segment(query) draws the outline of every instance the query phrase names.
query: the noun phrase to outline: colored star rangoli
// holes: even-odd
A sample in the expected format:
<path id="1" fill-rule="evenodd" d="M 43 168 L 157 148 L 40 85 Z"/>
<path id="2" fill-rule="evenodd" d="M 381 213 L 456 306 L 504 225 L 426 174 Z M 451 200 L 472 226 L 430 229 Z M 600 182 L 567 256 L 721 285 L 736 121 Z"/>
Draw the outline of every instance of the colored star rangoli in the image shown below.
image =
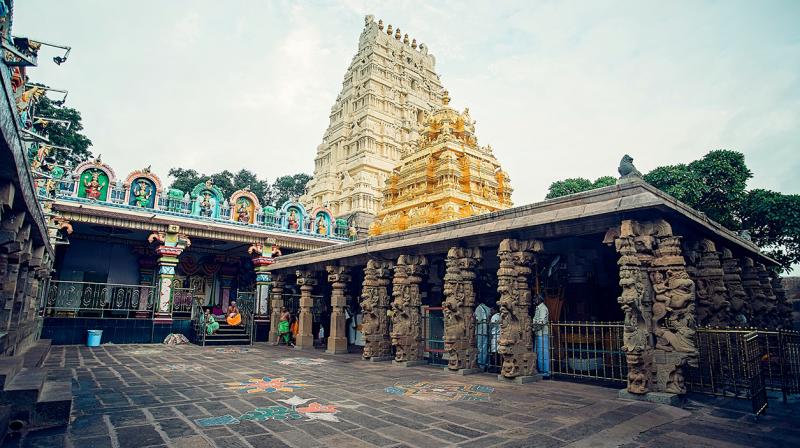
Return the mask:
<path id="1" fill-rule="evenodd" d="M 297 381 L 289 381 L 285 378 L 273 378 L 264 376 L 263 378 L 252 378 L 244 382 L 238 382 L 226 383 L 226 388 L 242 393 L 257 393 L 264 392 L 268 393 L 279 392 L 291 392 L 310 385 Z"/>
<path id="2" fill-rule="evenodd" d="M 446 383 L 442 384 L 422 382 L 414 382 L 412 383 L 397 383 L 393 386 L 383 389 L 386 393 L 403 396 L 425 401 L 489 401 L 490 394 L 494 391 L 493 387 L 480 385 L 467 385 L 451 383 Z"/>

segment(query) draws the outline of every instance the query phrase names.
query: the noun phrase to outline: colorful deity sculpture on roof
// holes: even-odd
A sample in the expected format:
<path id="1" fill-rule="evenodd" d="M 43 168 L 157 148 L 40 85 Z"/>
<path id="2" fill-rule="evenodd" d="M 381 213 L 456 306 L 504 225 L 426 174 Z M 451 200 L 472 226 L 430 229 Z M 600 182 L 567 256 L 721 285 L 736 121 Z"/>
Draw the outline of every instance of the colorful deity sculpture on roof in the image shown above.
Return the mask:
<path id="1" fill-rule="evenodd" d="M 255 194 L 247 186 L 246 188 L 234 192 L 230 199 L 231 213 L 231 220 L 244 224 L 255 224 L 257 212 L 260 208 L 259 200 Z"/>
<path id="2" fill-rule="evenodd" d="M 210 218 L 219 218 L 220 214 L 220 207 L 223 200 L 223 194 L 220 188 L 214 185 L 213 179 L 209 179 L 204 182 L 196 185 L 193 189 L 190 196 L 193 202 L 192 206 L 191 215 L 196 216 Z"/>
<path id="3" fill-rule="evenodd" d="M 281 208 L 281 213 L 282 217 L 281 228 L 291 231 L 298 232 L 304 231 L 308 225 L 308 218 L 307 213 L 303 205 L 298 202 L 289 199 Z"/>
<path id="4" fill-rule="evenodd" d="M 78 197 L 99 201 L 104 201 L 108 200 L 109 186 L 114 182 L 115 176 L 113 170 L 98 157 L 93 160 L 84 162 L 76 167 L 75 172 L 78 176 L 76 186 L 76 192 Z"/>
<path id="5" fill-rule="evenodd" d="M 334 231 L 335 222 L 331 213 L 327 208 L 319 207 L 312 211 L 312 215 L 314 218 L 314 222 L 312 232 L 321 235 L 331 235 Z"/>
<path id="6" fill-rule="evenodd" d="M 155 174 L 150 171 L 149 167 L 130 173 L 123 184 L 127 189 L 127 197 L 126 204 L 141 208 L 147 208 L 151 209 L 155 207 L 162 189 L 162 184 L 159 178 Z"/>

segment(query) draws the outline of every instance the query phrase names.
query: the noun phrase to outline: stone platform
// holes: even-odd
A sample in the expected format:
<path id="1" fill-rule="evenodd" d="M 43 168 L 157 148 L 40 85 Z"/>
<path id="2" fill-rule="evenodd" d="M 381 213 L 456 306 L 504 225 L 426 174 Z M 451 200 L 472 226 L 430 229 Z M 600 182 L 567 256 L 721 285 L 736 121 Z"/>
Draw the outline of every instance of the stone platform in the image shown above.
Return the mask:
<path id="1" fill-rule="evenodd" d="M 497 381 L 496 376 L 484 373 L 462 377 L 444 372 L 440 366 L 393 368 L 392 364 L 365 362 L 356 354 L 330 356 L 321 350 L 300 352 L 281 346 L 223 347 L 169 346 L 155 345 L 110 345 L 93 348 L 77 346 L 54 346 L 44 363 L 53 373 L 72 379 L 73 407 L 70 427 L 23 434 L 21 439 L 8 440 L 3 446 L 81 447 L 225 447 L 265 448 L 270 447 L 507 447 L 612 446 L 635 447 L 742 446 L 759 447 L 800 445 L 796 419 L 800 407 L 786 407 L 773 400 L 766 414 L 755 423 L 746 400 L 732 401 L 690 396 L 686 408 L 618 399 L 618 389 L 563 381 L 544 380 L 522 385 Z M 295 409 L 308 411 L 314 401 L 322 407 L 316 410 L 336 410 L 331 416 L 283 413 L 277 410 L 293 407 L 286 403 L 295 395 Z M 250 385 L 232 388 L 228 383 Z"/>

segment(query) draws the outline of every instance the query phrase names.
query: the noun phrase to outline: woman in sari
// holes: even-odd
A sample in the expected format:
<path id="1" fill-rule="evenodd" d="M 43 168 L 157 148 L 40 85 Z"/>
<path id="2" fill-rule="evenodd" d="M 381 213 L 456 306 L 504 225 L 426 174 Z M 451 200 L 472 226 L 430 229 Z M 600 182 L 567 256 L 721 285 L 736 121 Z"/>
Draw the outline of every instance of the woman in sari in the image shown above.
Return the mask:
<path id="1" fill-rule="evenodd" d="M 291 318 L 291 313 L 285 308 L 287 307 L 282 307 L 281 310 L 279 326 L 279 339 L 278 344 L 281 338 L 288 346 L 293 346 L 291 338 L 290 324 Z"/>
<path id="2" fill-rule="evenodd" d="M 229 308 L 228 306 L 226 321 L 229 325 L 233 326 L 237 326 L 241 324 L 241 316 L 238 308 L 235 301 L 231 301 Z"/>
<path id="3" fill-rule="evenodd" d="M 214 317 L 211 313 L 209 308 L 205 308 L 204 314 L 201 318 L 201 323 L 205 324 L 206 331 L 208 335 L 212 335 L 216 333 L 221 325 L 215 321 Z"/>

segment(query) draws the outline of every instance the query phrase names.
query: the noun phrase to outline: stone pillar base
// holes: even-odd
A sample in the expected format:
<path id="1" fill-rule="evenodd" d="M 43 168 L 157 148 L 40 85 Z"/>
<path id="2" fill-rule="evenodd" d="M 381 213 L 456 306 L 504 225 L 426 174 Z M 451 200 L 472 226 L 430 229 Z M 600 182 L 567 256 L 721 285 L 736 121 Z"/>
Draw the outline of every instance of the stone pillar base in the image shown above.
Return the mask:
<path id="1" fill-rule="evenodd" d="M 313 336 L 309 335 L 297 335 L 295 343 L 296 345 L 295 349 L 314 349 L 314 340 Z"/>
<path id="2" fill-rule="evenodd" d="M 540 374 L 524 376 L 518 376 L 513 378 L 509 378 L 505 377 L 501 374 L 497 374 L 498 381 L 513 382 L 519 384 L 525 384 L 539 381 L 543 379 L 543 376 Z"/>
<path id="3" fill-rule="evenodd" d="M 326 353 L 333 354 L 339 354 L 348 353 L 348 346 L 347 339 L 343 337 L 339 338 L 329 337 L 327 346 Z"/>
<path id="4" fill-rule="evenodd" d="M 159 324 L 172 323 L 173 319 L 171 314 L 167 313 L 156 313 L 154 316 L 154 322 Z"/>
<path id="5" fill-rule="evenodd" d="M 445 366 L 444 371 L 449 373 L 461 375 L 469 375 L 474 374 L 481 373 L 483 370 L 479 368 L 461 369 L 456 370 L 452 370 Z"/>
<path id="6" fill-rule="evenodd" d="M 393 361 L 393 356 L 374 356 L 367 359 L 365 359 L 365 361 L 372 362 L 378 362 Z"/>
<path id="7" fill-rule="evenodd" d="M 651 392 L 644 394 L 635 394 L 630 392 L 626 389 L 621 389 L 618 394 L 618 398 L 622 399 L 644 401 L 659 404 L 663 404 L 680 407 L 685 402 L 684 397 L 676 394 L 663 392 Z"/>
<path id="8" fill-rule="evenodd" d="M 394 366 L 405 367 L 412 367 L 416 366 L 425 365 L 427 364 L 427 361 L 423 360 L 405 361 L 397 361 L 393 360 L 392 363 Z"/>

